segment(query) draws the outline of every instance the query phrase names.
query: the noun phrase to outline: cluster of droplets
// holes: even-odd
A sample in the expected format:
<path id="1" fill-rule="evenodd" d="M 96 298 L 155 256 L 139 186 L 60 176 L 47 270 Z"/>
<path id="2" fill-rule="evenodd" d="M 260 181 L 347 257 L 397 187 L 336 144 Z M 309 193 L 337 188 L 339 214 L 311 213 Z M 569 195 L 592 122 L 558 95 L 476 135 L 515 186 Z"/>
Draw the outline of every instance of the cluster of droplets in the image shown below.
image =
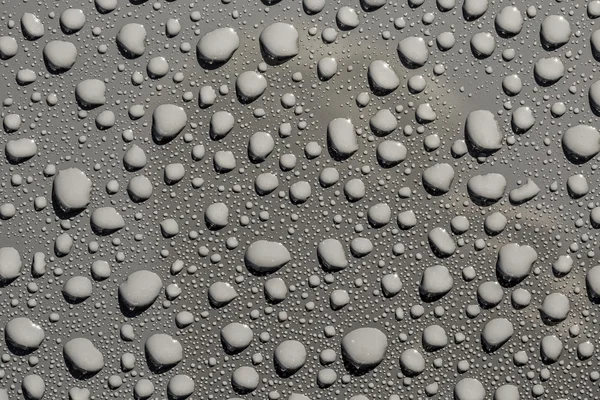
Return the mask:
<path id="1" fill-rule="evenodd" d="M 600 200 L 596 196 L 600 134 L 594 123 L 600 114 L 600 54 L 600 0 L 509 5 L 481 0 L 294 0 L 136 1 L 98 0 L 84 4 L 69 0 L 58 3 L 4 1 L 0 6 L 0 73 L 2 77 L 2 142 L 5 158 L 0 168 L 0 286 L 4 341 L 0 362 L 0 400 L 58 398 L 77 400 L 136 398 L 312 400 L 330 398 L 355 400 L 436 398 L 461 400 L 594 399 L 600 389 L 597 346 L 600 273 L 596 252 L 600 242 Z"/>

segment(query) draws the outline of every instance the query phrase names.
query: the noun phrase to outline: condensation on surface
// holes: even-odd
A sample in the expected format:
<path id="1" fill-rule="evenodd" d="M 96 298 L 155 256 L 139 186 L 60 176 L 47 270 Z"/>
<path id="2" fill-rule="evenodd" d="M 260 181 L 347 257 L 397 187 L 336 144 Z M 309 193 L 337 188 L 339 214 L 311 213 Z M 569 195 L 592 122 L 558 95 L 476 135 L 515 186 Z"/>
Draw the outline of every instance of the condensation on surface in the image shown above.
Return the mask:
<path id="1" fill-rule="evenodd" d="M 1 144 L 5 157 L 0 166 L 0 325 L 5 330 L 0 359 L 0 399 L 189 399 L 350 400 L 449 399 L 459 400 L 594 399 L 599 397 L 598 308 L 600 297 L 598 168 L 600 97 L 600 28 L 600 1 L 490 2 L 486 0 L 197 0 L 111 0 L 43 2 L 7 0 L 0 4 Z"/>

